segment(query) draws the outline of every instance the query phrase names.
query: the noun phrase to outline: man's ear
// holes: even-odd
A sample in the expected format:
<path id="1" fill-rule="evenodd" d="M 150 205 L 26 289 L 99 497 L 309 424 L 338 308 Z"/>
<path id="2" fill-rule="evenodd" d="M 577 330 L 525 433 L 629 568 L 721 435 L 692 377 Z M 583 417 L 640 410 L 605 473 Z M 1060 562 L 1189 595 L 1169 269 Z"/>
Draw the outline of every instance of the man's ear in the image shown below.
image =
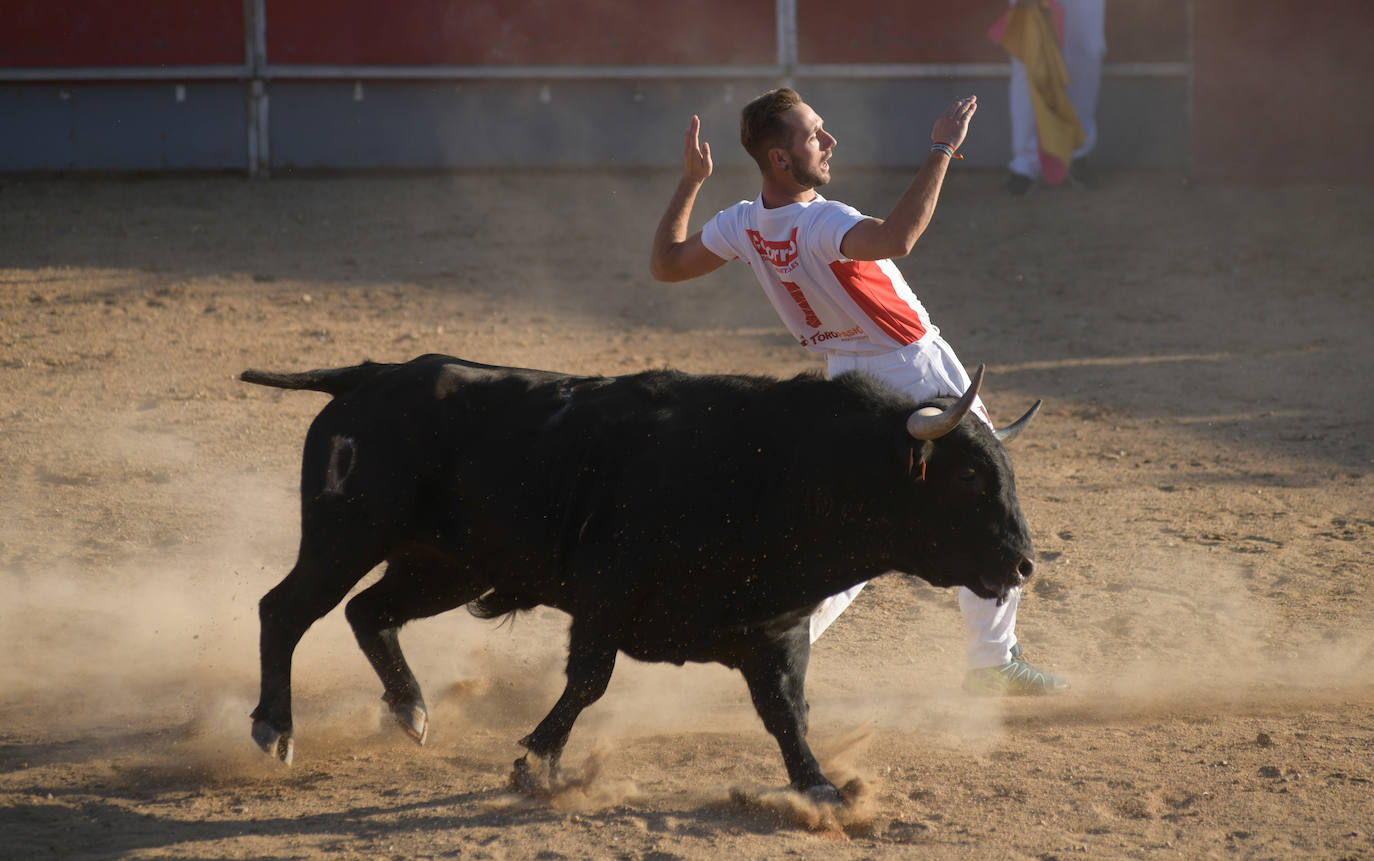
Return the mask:
<path id="1" fill-rule="evenodd" d="M 788 165 L 788 153 L 784 149 L 775 147 L 769 150 L 769 161 L 772 166 L 785 170 Z"/>

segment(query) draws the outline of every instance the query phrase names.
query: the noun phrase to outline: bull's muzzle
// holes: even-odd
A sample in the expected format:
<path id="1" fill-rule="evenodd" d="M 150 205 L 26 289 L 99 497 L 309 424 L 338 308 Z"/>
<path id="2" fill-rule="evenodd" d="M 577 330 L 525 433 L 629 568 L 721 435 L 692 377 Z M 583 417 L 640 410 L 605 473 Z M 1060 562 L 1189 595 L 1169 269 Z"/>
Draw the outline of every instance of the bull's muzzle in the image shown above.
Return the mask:
<path id="1" fill-rule="evenodd" d="M 1033 560 L 1024 556 L 1010 575 L 999 578 L 987 577 L 981 578 L 981 584 L 988 593 L 987 597 L 994 597 L 1000 605 L 1006 602 L 1012 589 L 1021 588 L 1027 582 L 1034 572 L 1035 564 Z"/>

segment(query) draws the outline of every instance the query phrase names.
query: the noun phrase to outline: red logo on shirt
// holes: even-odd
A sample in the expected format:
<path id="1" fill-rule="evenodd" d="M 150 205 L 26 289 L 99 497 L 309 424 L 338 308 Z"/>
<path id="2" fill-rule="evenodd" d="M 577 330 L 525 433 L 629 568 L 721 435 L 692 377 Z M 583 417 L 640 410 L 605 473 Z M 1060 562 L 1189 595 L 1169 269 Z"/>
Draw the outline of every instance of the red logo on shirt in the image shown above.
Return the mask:
<path id="1" fill-rule="evenodd" d="M 769 241 L 764 239 L 759 232 L 749 229 L 745 230 L 750 241 L 756 251 L 776 267 L 782 269 L 788 268 L 798 257 L 797 228 L 793 227 L 789 239 L 782 241 Z"/>
<path id="2" fill-rule="evenodd" d="M 813 328 L 819 328 L 822 324 L 818 316 L 810 305 L 799 285 L 788 281 L 781 281 L 783 286 L 802 312 L 807 325 Z"/>

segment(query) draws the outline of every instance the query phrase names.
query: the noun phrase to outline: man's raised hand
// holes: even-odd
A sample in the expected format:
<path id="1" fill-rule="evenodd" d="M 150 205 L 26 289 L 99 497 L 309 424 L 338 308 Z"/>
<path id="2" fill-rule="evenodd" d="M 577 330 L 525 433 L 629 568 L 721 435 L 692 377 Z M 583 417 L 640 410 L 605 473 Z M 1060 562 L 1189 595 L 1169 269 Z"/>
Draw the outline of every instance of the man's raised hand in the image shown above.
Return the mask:
<path id="1" fill-rule="evenodd" d="M 964 140 L 972 117 L 977 108 L 976 94 L 955 102 L 935 123 L 931 135 L 932 141 L 945 143 L 957 150 Z"/>
<path id="2" fill-rule="evenodd" d="M 698 183 L 702 183 L 711 175 L 713 167 L 710 152 L 710 144 L 699 140 L 700 122 L 698 115 L 693 115 L 686 133 L 684 143 L 684 167 L 685 175 L 690 179 Z"/>

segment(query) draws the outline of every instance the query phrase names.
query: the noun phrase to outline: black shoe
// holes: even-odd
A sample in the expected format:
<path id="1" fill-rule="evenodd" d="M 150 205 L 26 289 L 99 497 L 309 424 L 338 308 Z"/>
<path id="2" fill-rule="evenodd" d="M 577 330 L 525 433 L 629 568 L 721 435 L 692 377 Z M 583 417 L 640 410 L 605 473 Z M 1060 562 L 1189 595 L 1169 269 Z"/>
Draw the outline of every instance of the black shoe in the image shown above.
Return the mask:
<path id="1" fill-rule="evenodd" d="M 1089 166 L 1085 157 L 1081 157 L 1072 160 L 1068 173 L 1068 180 L 1074 188 L 1089 190 L 1098 188 L 1100 183 L 1096 174 Z"/>
<path id="2" fill-rule="evenodd" d="M 1035 188 L 1037 184 L 1034 178 L 1019 173 L 1011 172 L 1003 187 L 1013 196 L 1026 196 Z"/>

